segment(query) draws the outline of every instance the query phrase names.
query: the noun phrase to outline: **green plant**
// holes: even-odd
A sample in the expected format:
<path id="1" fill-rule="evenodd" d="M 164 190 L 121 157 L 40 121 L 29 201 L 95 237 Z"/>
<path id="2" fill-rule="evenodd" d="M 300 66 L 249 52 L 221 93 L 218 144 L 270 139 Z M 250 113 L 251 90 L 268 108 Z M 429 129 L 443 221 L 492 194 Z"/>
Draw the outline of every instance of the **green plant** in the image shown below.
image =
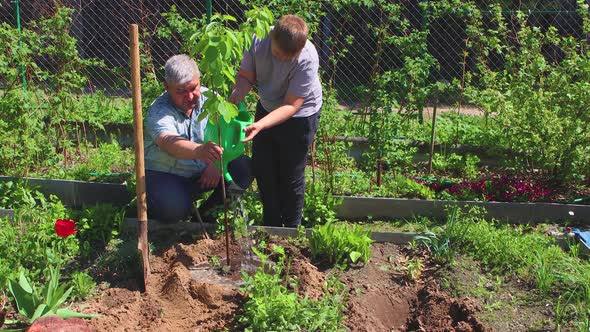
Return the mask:
<path id="1" fill-rule="evenodd" d="M 583 320 L 577 323 L 576 326 L 577 326 L 579 330 L 577 331 L 581 332 L 585 332 L 590 331 L 590 309 L 588 309 L 584 312 L 580 313 L 577 314 L 582 317 L 583 317 Z"/>
<path id="2" fill-rule="evenodd" d="M 331 193 L 331 192 L 324 190 L 324 186 L 318 182 L 306 185 L 305 199 L 303 211 L 302 223 L 304 226 L 311 227 L 318 224 L 323 224 L 323 223 L 336 221 L 336 210 L 343 200 L 334 198 Z"/>
<path id="3" fill-rule="evenodd" d="M 479 169 L 477 165 L 480 161 L 480 158 L 474 155 L 468 154 L 463 157 L 463 156 L 453 153 L 447 155 L 435 153 L 433 160 L 433 167 L 436 171 L 443 172 L 448 172 L 455 176 L 471 179 L 477 176 Z"/>
<path id="4" fill-rule="evenodd" d="M 245 283 L 241 290 L 246 291 L 248 300 L 244 304 L 244 314 L 239 318 L 240 322 L 246 325 L 246 331 L 342 331 L 345 330 L 341 324 L 343 317 L 341 311 L 344 307 L 344 287 L 336 278 L 329 278 L 326 283 L 323 298 L 317 302 L 306 297 L 302 297 L 288 289 L 286 284 L 296 288 L 296 282 L 290 278 L 285 268 L 286 260 L 284 248 L 276 245 L 271 248 L 271 254 L 266 254 L 260 249 L 252 248 L 261 261 L 261 265 L 252 277 L 243 271 L 243 279 Z M 276 262 L 274 264 L 268 261 L 272 256 Z"/>
<path id="5" fill-rule="evenodd" d="M 415 236 L 414 240 L 418 243 L 423 244 L 432 254 L 435 261 L 442 264 L 451 262 L 454 256 L 454 253 L 451 248 L 450 239 L 444 236 L 438 235 L 431 231 L 427 231 L 422 235 Z"/>
<path id="6" fill-rule="evenodd" d="M 96 267 L 105 273 L 116 274 L 122 277 L 127 277 L 135 275 L 138 271 L 139 267 L 137 263 L 139 257 L 138 255 L 137 244 L 132 241 L 124 241 L 119 238 L 113 238 L 107 245 L 104 251 L 100 253 L 96 260 Z"/>
<path id="7" fill-rule="evenodd" d="M 323 225 L 315 226 L 312 230 L 309 240 L 309 246 L 314 259 L 325 259 L 332 264 L 342 264 L 347 265 L 350 263 L 355 263 L 359 261 L 368 262 L 371 252 L 371 246 L 372 242 L 369 231 L 365 231 L 360 225 L 336 225 L 331 222 L 327 222 Z"/>
<path id="8" fill-rule="evenodd" d="M 419 258 L 415 258 L 408 261 L 407 262 L 405 269 L 405 274 L 407 279 L 413 282 L 415 282 L 419 280 L 421 276 L 424 269 L 424 265 L 420 259 Z"/>
<path id="9" fill-rule="evenodd" d="M 429 187 L 403 176 L 396 176 L 389 178 L 385 178 L 382 186 L 376 188 L 372 193 L 374 196 L 381 197 L 394 197 L 415 198 L 430 199 L 434 198 L 435 194 Z"/>
<path id="10" fill-rule="evenodd" d="M 86 207 L 78 213 L 78 236 L 81 246 L 81 253 L 83 257 L 89 257 L 93 252 L 95 253 L 106 246 L 113 238 L 119 234 L 120 227 L 124 217 L 124 211 L 121 207 L 116 207 L 110 204 L 97 204 L 90 207 Z"/>
<path id="11" fill-rule="evenodd" d="M 117 140 L 113 137 L 110 143 L 101 143 L 97 149 L 93 149 L 89 151 L 87 160 L 74 168 L 71 171 L 76 179 L 84 181 L 101 179 L 101 177 L 114 173 L 123 173 L 133 170 L 133 152 L 129 149 L 122 149 Z"/>
<path id="12" fill-rule="evenodd" d="M 59 219 L 70 216 L 70 212 L 53 196 L 46 200 L 42 195 L 34 199 L 35 205 L 27 203 L 16 209 L 14 219 L 4 218 L 0 219 L 0 285 L 5 285 L 8 279 L 18 278 L 18 272 L 21 268 L 25 270 L 26 276 L 33 279 L 37 279 L 48 272 L 47 268 L 52 264 L 67 263 L 80 252 L 78 241 L 75 237 L 59 238 L 55 231 L 55 221 Z M 17 190 L 25 197 L 35 197 L 29 189 Z"/>
<path id="13" fill-rule="evenodd" d="M 529 171 L 539 170 L 561 182 L 579 179 L 584 175 L 583 159 L 587 157 L 590 139 L 589 114 L 584 111 L 590 97 L 587 92 L 590 85 L 590 55 L 588 43 L 573 36 L 563 36 L 554 25 L 544 29 L 529 23 L 527 13 L 522 11 L 509 18 L 503 14 L 499 5 L 493 5 L 490 18 L 495 28 L 491 29 L 483 23 L 481 12 L 476 8 L 470 13 L 471 19 L 467 33 L 467 52 L 477 59 L 477 71 L 468 76 L 465 92 L 468 100 L 482 106 L 487 114 L 495 113 L 494 121 L 503 129 L 502 141 L 512 152 L 506 155 L 517 169 Z M 590 28 L 588 10 L 588 4 L 578 0 L 578 10 L 585 34 Z M 549 58 L 545 52 L 547 47 L 560 49 L 560 60 Z M 489 60 L 498 57 L 503 59 L 503 67 L 493 69 Z"/>
<path id="14" fill-rule="evenodd" d="M 66 288 L 66 284 L 59 284 L 60 271 L 58 267 L 52 267 L 50 270 L 49 280 L 39 289 L 30 283 L 25 276 L 22 269 L 18 281 L 14 280 L 9 280 L 9 289 L 16 302 L 19 313 L 25 317 L 30 324 L 38 318 L 49 315 L 56 315 L 62 318 L 69 318 L 73 317 L 86 318 L 100 317 L 97 315 L 93 315 L 76 312 L 68 308 L 61 308 L 68 299 L 74 287 Z"/>
<path id="15" fill-rule="evenodd" d="M 590 307 L 590 286 L 587 281 L 590 276 L 590 267 L 587 263 L 563 251 L 555 243 L 555 239 L 535 230 L 526 229 L 522 226 L 510 226 L 493 221 L 489 222 L 481 217 L 481 211 L 473 209 L 466 213 L 457 213 L 458 224 L 450 235 L 452 240 L 461 251 L 475 257 L 482 262 L 483 267 L 489 269 L 494 273 L 505 275 L 515 275 L 531 285 L 536 285 L 542 295 L 554 295 L 562 298 L 554 305 L 561 318 L 568 316 L 562 321 L 577 322 L 583 325 L 586 310 Z M 569 299 L 564 303 L 565 298 Z"/>
<path id="16" fill-rule="evenodd" d="M 32 209 L 38 206 L 42 208 L 47 206 L 47 200 L 43 194 L 37 190 L 28 188 L 24 180 L 17 180 L 15 181 L 0 182 L 0 207 L 6 209 L 14 209 L 25 208 Z"/>
<path id="17" fill-rule="evenodd" d="M 262 203 L 257 193 L 252 190 L 247 190 L 243 195 L 244 208 L 245 208 L 250 224 L 260 225 L 262 222 L 262 216 L 263 210 Z"/>
<path id="18" fill-rule="evenodd" d="M 447 264 L 453 261 L 455 254 L 455 244 L 452 244 L 452 240 L 455 234 L 459 232 L 458 213 L 458 207 L 454 206 L 451 210 L 448 216 L 446 226 L 440 235 L 428 230 L 422 235 L 418 235 L 414 237 L 414 241 L 425 245 L 432 254 L 435 262 L 442 264 Z"/>
<path id="19" fill-rule="evenodd" d="M 535 253 L 536 269 L 534 270 L 535 272 L 537 287 L 540 291 L 543 296 L 547 296 L 553 285 L 557 277 L 556 271 L 557 259 L 559 259 L 559 254 L 561 253 L 561 249 L 556 246 L 550 246 L 547 250 L 538 252 Z"/>
<path id="20" fill-rule="evenodd" d="M 91 276 L 87 272 L 79 271 L 74 271 L 71 275 L 71 284 L 73 289 L 72 292 L 72 298 L 75 300 L 83 300 L 87 298 L 94 290 L 96 286 L 96 284 Z"/>
<path id="21" fill-rule="evenodd" d="M 221 269 L 222 265 L 219 256 L 215 255 L 214 255 L 210 257 L 209 258 L 209 262 L 210 266 L 214 269 Z"/>
<path id="22" fill-rule="evenodd" d="M 563 296 L 559 296 L 555 305 L 554 311 L 555 315 L 555 330 L 557 331 L 561 331 L 562 325 L 564 321 L 565 316 L 571 297 L 567 300 L 563 301 Z"/>

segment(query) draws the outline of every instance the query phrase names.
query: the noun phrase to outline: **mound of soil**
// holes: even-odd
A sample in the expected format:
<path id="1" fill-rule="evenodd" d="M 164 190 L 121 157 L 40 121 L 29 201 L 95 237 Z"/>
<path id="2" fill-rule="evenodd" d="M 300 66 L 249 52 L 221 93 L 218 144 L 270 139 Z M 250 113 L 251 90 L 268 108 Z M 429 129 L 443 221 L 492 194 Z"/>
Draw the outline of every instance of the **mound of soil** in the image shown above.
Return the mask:
<path id="1" fill-rule="evenodd" d="M 194 272 L 206 265 L 211 256 L 225 257 L 224 239 L 214 240 L 200 240 L 190 244 L 175 244 L 160 254 L 151 256 L 152 273 L 146 292 L 142 293 L 136 287 L 137 281 L 131 279 L 117 287 L 103 289 L 98 296 L 80 305 L 78 310 L 104 315 L 88 322 L 95 331 L 214 331 L 219 330 L 240 331 L 244 329 L 236 320 L 246 296 L 238 288 L 240 276 L 239 266 L 240 252 L 238 246 L 232 246 L 233 272 L 229 275 L 203 278 Z M 324 293 L 324 284 L 329 273 L 338 275 L 349 291 L 345 325 L 351 331 L 486 331 L 474 315 L 479 309 L 467 299 L 455 299 L 440 291 L 435 280 L 422 277 L 426 281 L 412 282 L 406 280 L 402 271 L 406 258 L 400 247 L 392 244 L 374 244 L 370 263 L 351 267 L 347 271 L 323 270 L 314 265 L 306 252 L 284 240 L 274 240 L 284 247 L 291 261 L 289 273 L 298 280 L 297 292 L 312 299 L 320 299 Z"/>
<path id="2" fill-rule="evenodd" d="M 234 286 L 206 280 L 194 280 L 189 269 L 207 262 L 208 256 L 219 255 L 223 248 L 223 241 L 201 240 L 194 244 L 178 244 L 165 251 L 160 255 L 150 257 L 152 272 L 145 292 L 141 293 L 134 285 L 138 282 L 130 280 L 127 287 L 107 288 L 96 297 L 80 306 L 86 312 L 102 314 L 103 317 L 91 320 L 90 325 L 97 331 L 208 331 L 232 328 L 235 316 L 243 300 L 243 294 Z"/>

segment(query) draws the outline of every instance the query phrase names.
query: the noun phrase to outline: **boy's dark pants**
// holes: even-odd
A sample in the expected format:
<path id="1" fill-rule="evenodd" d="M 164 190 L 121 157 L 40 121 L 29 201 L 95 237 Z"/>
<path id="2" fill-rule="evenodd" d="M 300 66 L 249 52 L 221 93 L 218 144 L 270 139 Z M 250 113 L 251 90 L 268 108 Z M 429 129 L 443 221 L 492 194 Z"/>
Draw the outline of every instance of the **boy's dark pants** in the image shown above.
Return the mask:
<path id="1" fill-rule="evenodd" d="M 257 182 L 263 204 L 263 224 L 267 226 L 278 226 L 295 227 L 301 224 L 305 190 L 305 180 L 304 173 L 309 147 L 313 140 L 318 126 L 319 112 L 308 117 L 293 117 L 283 123 L 269 129 L 265 129 L 257 134 L 253 140 L 252 153 L 252 170 Z M 259 101 L 257 107 L 255 121 L 259 120 L 267 114 Z"/>

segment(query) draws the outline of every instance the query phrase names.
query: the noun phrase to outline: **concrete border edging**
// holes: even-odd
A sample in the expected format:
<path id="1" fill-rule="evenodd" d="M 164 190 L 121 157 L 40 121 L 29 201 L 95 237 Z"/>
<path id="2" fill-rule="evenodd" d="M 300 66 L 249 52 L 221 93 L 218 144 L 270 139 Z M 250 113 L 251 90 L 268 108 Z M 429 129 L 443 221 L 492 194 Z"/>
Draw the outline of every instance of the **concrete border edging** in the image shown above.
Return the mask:
<path id="1" fill-rule="evenodd" d="M 549 221 L 553 222 L 566 220 L 590 225 L 590 205 L 563 204 L 553 203 L 528 203 L 494 202 L 457 201 L 385 198 L 376 198 L 345 196 L 333 196 L 338 199 L 342 199 L 342 203 L 337 209 L 337 216 L 342 219 L 351 220 L 363 219 L 367 217 L 396 219 L 401 218 L 410 218 L 416 216 L 423 216 L 440 219 L 446 217 L 446 209 L 452 206 L 459 206 L 463 208 L 469 208 L 475 206 L 485 208 L 486 212 L 486 217 L 518 223 L 537 223 Z"/>
<path id="2" fill-rule="evenodd" d="M 191 222 L 179 222 L 171 224 L 160 223 L 156 220 L 150 219 L 148 221 L 148 232 L 156 232 L 162 230 L 168 230 L 194 232 L 201 232 L 203 229 L 199 223 Z M 385 242 L 400 245 L 404 245 L 410 243 L 416 235 L 415 233 L 404 233 L 382 232 L 372 232 L 371 235 L 372 240 L 379 243 Z M 248 229 L 253 231 L 262 230 L 266 232 L 270 235 L 282 237 L 294 238 L 298 236 L 298 230 L 294 228 L 276 227 L 262 226 L 250 226 Z M 125 218 L 122 227 L 128 229 L 137 227 L 138 220 L 135 218 Z M 204 223 L 205 230 L 209 232 L 213 232 L 217 226 L 216 224 Z M 311 235 L 311 229 L 307 227 L 306 232 L 307 237 Z"/>
<path id="3" fill-rule="evenodd" d="M 127 205 L 131 201 L 133 197 L 129 192 L 124 184 L 89 182 L 69 180 L 34 178 L 25 177 L 21 178 L 5 176 L 0 176 L 0 182 L 19 181 L 24 181 L 29 188 L 38 190 L 46 196 L 53 195 L 57 196 L 61 201 L 65 205 L 72 208 L 80 208 L 84 205 L 93 205 L 99 203 L 110 203 L 114 205 L 121 206 Z"/>

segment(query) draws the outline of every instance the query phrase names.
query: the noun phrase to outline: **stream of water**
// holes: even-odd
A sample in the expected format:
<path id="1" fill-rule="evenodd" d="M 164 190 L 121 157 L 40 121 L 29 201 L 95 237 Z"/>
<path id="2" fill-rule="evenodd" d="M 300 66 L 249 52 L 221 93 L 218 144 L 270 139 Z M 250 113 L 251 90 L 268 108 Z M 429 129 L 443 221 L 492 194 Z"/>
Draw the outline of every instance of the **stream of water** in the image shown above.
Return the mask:
<path id="1" fill-rule="evenodd" d="M 230 186 L 229 192 L 229 198 L 232 203 L 233 209 L 232 213 L 236 227 L 234 231 L 235 237 L 240 249 L 242 255 L 240 263 L 240 269 L 248 273 L 254 272 L 260 264 L 260 261 L 257 256 L 253 253 L 252 248 L 253 239 L 250 231 L 249 230 L 249 220 L 247 212 L 244 205 L 243 194 L 243 190 L 239 189 L 235 189 Z"/>

